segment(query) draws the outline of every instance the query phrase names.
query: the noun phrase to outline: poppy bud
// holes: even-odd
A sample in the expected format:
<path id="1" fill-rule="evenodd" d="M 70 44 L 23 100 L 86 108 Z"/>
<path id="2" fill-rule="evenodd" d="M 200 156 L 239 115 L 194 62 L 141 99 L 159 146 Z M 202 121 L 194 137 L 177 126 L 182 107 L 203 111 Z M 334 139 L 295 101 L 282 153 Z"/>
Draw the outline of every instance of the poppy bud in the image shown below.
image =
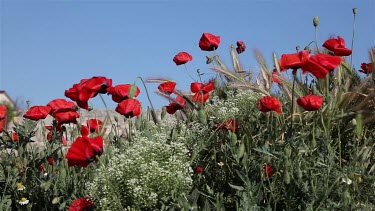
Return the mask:
<path id="1" fill-rule="evenodd" d="M 200 123 L 205 124 L 207 124 L 207 117 L 204 109 L 200 109 L 198 112 L 198 115 Z"/>
<path id="2" fill-rule="evenodd" d="M 166 107 L 164 107 L 166 106 L 162 107 L 161 116 L 162 121 L 165 117 L 166 113 Z"/>
<path id="3" fill-rule="evenodd" d="M 128 95 L 129 98 L 134 98 L 135 95 L 137 90 L 137 86 L 134 84 L 132 84 L 129 90 Z"/>
<path id="4" fill-rule="evenodd" d="M 16 127 L 17 126 L 19 125 L 19 121 L 18 117 L 13 117 L 13 123 Z"/>
<path id="5" fill-rule="evenodd" d="M 284 181 L 286 184 L 290 184 L 291 179 L 290 175 L 288 171 L 286 171 L 284 175 Z"/>
<path id="6" fill-rule="evenodd" d="M 319 25 L 319 17 L 317 16 L 315 16 L 313 20 L 313 24 L 315 28 L 316 27 Z"/>
<path id="7" fill-rule="evenodd" d="M 55 197 L 54 199 L 53 197 L 52 204 L 56 204 L 60 203 L 60 197 Z"/>
<path id="8" fill-rule="evenodd" d="M 160 122 L 158 118 L 154 109 L 151 110 L 151 115 L 153 120 L 155 124 L 160 124 Z"/>
<path id="9" fill-rule="evenodd" d="M 288 146 L 284 148 L 284 150 L 286 157 L 290 158 L 288 157 L 290 157 L 292 152 L 290 146 L 289 148 Z"/>
<path id="10" fill-rule="evenodd" d="M 142 121 L 142 120 L 141 116 L 137 116 L 136 118 L 135 125 L 137 129 L 141 129 Z"/>
<path id="11" fill-rule="evenodd" d="M 239 159 L 243 157 L 245 150 L 245 144 L 242 142 L 238 150 L 238 155 L 237 153 L 238 159 Z"/>
<path id="12" fill-rule="evenodd" d="M 357 8 L 353 8 L 352 10 L 354 15 L 358 14 L 357 13 Z"/>
<path id="13" fill-rule="evenodd" d="M 230 131 L 230 134 L 229 134 L 232 141 L 232 145 L 235 146 L 237 143 L 237 135 L 233 132 Z"/>
<path id="14" fill-rule="evenodd" d="M 196 172 L 197 174 L 201 174 L 203 172 L 203 168 L 198 166 L 196 168 Z"/>

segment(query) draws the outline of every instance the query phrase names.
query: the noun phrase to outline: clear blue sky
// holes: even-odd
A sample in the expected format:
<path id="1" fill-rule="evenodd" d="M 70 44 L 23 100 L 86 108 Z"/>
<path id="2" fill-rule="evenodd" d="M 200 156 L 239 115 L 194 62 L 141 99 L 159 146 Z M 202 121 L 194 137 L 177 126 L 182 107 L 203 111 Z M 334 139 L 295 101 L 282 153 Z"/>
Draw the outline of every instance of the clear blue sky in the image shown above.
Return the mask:
<path id="1" fill-rule="evenodd" d="M 209 32 L 221 36 L 221 43 L 217 52 L 229 65 L 229 46 L 239 40 L 245 41 L 248 50 L 240 55 L 244 68 L 257 70 L 257 66 L 252 49 L 258 48 L 270 63 L 274 51 L 280 56 L 284 53 L 293 53 L 297 45 L 303 47 L 314 39 L 313 16 L 319 16 L 318 41 L 320 45 L 330 36 L 341 36 L 346 40 L 349 47 L 351 42 L 353 17 L 351 8 L 358 7 L 357 26 L 354 48 L 354 64 L 358 68 L 361 62 L 369 62 L 367 51 L 370 47 L 375 45 L 375 4 L 373 0 L 350 1 L 345 0 L 317 1 L 308 0 L 300 1 L 295 0 L 219 1 L 90 1 L 34 1 L 2 0 L 0 4 L 1 24 L 1 61 L 0 89 L 6 90 L 10 96 L 23 104 L 28 99 L 32 105 L 44 105 L 54 98 L 64 98 L 64 91 L 82 79 L 94 76 L 104 76 L 113 79 L 114 85 L 122 83 L 133 83 L 137 75 L 144 78 L 165 77 L 176 81 L 179 89 L 188 90 L 191 80 L 183 66 L 176 66 L 172 60 L 175 54 L 181 51 L 188 51 L 193 57 L 193 61 L 187 64 L 188 72 L 193 76 L 199 67 L 205 74 L 204 79 L 214 75 L 205 63 L 205 56 L 211 53 L 199 50 L 198 42 L 203 32 Z M 167 101 L 154 94 L 157 84 L 147 84 L 155 107 L 167 105 Z M 149 105 L 143 86 L 139 83 L 141 90 L 139 98 L 145 108 Z M 108 95 L 104 97 L 111 109 L 116 107 Z M 104 107 L 99 99 L 94 99 L 93 103 L 96 108 Z"/>

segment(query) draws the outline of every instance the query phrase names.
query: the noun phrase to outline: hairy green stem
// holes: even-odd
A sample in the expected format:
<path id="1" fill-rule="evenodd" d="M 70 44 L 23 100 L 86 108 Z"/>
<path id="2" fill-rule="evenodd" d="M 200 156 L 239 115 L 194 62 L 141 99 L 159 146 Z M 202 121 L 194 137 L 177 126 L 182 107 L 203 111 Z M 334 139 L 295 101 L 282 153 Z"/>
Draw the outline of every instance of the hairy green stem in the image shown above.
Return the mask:
<path id="1" fill-rule="evenodd" d="M 352 53 L 350 57 L 350 66 L 354 68 L 352 61 L 353 61 L 353 56 L 354 40 L 355 36 L 356 24 L 356 14 L 354 14 L 353 25 L 352 39 L 351 46 Z"/>
<path id="2" fill-rule="evenodd" d="M 320 52 L 319 49 L 317 39 L 317 27 L 313 27 L 315 28 L 315 41 L 316 49 L 318 53 Z"/>
<path id="3" fill-rule="evenodd" d="M 106 109 L 106 112 L 109 119 L 111 123 L 112 126 L 113 124 L 112 119 L 109 117 L 111 117 L 108 111 L 108 107 L 103 97 L 102 98 L 102 94 L 99 94 L 100 97 Z"/>
<path id="4" fill-rule="evenodd" d="M 145 89 L 148 100 L 150 104 L 152 110 L 151 112 L 153 120 L 156 124 L 160 124 L 160 122 L 156 116 L 155 110 L 152 103 L 151 99 L 149 95 L 148 90 L 143 79 L 143 78 L 138 76 L 135 81 L 134 84 L 136 83 L 137 79 L 140 79 Z"/>

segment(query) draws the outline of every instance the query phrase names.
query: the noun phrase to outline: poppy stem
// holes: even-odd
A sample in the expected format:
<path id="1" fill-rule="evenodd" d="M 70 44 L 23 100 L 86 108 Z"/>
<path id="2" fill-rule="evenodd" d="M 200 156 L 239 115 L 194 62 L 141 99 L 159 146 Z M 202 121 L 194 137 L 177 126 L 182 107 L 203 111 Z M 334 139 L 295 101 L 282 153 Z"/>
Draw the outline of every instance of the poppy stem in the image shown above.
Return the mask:
<path id="1" fill-rule="evenodd" d="M 188 72 L 188 70 L 185 62 L 184 66 L 187 73 L 190 78 L 194 81 L 196 81 Z"/>
<path id="2" fill-rule="evenodd" d="M 103 97 L 102 98 L 102 94 L 99 93 L 100 98 L 102 101 L 106 109 L 106 112 L 110 122 L 111 122 L 111 125 L 113 125 L 112 119 L 110 118 L 111 116 L 108 111 L 108 107 Z"/>
<path id="3" fill-rule="evenodd" d="M 150 104 L 152 111 L 151 109 L 151 113 L 154 123 L 159 124 L 160 124 L 160 122 L 156 115 L 155 110 L 153 106 L 152 102 L 149 95 L 148 90 L 143 79 L 143 78 L 138 76 L 135 81 L 134 84 L 136 83 L 137 79 L 140 79 L 145 89 L 148 100 Z"/>
<path id="4" fill-rule="evenodd" d="M 318 53 L 320 52 L 319 49 L 317 39 L 317 27 L 313 27 L 315 28 L 315 39 L 316 49 Z"/>
<path id="5" fill-rule="evenodd" d="M 290 128 L 290 132 L 292 132 L 293 128 L 294 111 L 294 92 L 295 86 L 296 76 L 293 74 L 292 92 L 292 96 L 291 109 L 291 121 Z"/>
<path id="6" fill-rule="evenodd" d="M 354 16 L 353 21 L 353 26 L 352 39 L 351 46 L 352 54 L 350 56 L 350 65 L 353 69 L 354 67 L 352 62 L 353 60 L 353 54 L 354 42 L 356 27 L 356 13 L 353 13 Z"/>

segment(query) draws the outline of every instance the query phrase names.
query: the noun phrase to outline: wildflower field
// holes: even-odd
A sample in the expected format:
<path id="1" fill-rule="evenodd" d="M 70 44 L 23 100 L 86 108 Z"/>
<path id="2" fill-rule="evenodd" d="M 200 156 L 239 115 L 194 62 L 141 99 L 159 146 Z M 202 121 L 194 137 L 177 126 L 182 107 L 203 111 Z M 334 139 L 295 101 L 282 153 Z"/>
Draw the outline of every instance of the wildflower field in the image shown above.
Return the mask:
<path id="1" fill-rule="evenodd" d="M 196 71 L 198 81 L 191 81 L 190 90 L 180 90 L 176 82 L 162 78 L 136 79 L 134 83 L 112 84 L 112 79 L 101 76 L 82 79 L 65 90 L 66 99 L 54 99 L 46 105 L 30 105 L 21 122 L 16 116 L 16 111 L 7 105 L 0 105 L 0 210 L 67 210 L 71 211 L 94 210 L 317 210 L 375 210 L 375 71 L 375 48 L 369 47 L 369 58 L 363 58 L 361 67 L 355 67 L 352 63 L 353 38 L 331 37 L 321 44 L 316 40 L 319 17 L 314 17 L 311 26 L 316 35 L 307 46 L 297 46 L 295 52 L 285 52 L 281 55 L 272 54 L 273 63 L 268 65 L 259 51 L 254 50 L 260 68 L 255 71 L 245 69 L 240 62 L 241 54 L 248 50 L 244 42 L 238 41 L 231 46 L 230 56 L 231 64 L 225 64 L 216 51 L 225 37 L 206 32 L 192 44 L 207 52 L 207 62 L 200 68 L 213 70 L 216 76 L 206 81 L 201 80 L 201 70 Z M 87 110 L 95 118 L 95 111 L 89 106 L 91 98 L 101 98 L 106 109 L 106 99 L 118 103 L 114 110 L 123 118 L 114 117 L 108 114 L 105 119 L 91 118 L 84 122 L 80 117 L 83 110 Z M 141 94 L 149 96 L 148 83 L 158 83 L 157 94 L 170 101 L 159 113 L 154 109 L 150 98 L 151 107 L 146 109 L 137 98 Z M 188 64 L 195 56 L 183 51 L 173 57 L 176 66 L 182 66 L 187 79 L 193 78 Z M 54 117 L 51 125 L 44 123 L 47 116 Z M 34 138 L 37 133 L 43 134 L 41 139 Z M 353 8 L 354 21 L 358 10 Z M 5 127 L 12 121 L 14 128 Z M 126 125 L 125 129 L 118 129 L 120 125 Z"/>

